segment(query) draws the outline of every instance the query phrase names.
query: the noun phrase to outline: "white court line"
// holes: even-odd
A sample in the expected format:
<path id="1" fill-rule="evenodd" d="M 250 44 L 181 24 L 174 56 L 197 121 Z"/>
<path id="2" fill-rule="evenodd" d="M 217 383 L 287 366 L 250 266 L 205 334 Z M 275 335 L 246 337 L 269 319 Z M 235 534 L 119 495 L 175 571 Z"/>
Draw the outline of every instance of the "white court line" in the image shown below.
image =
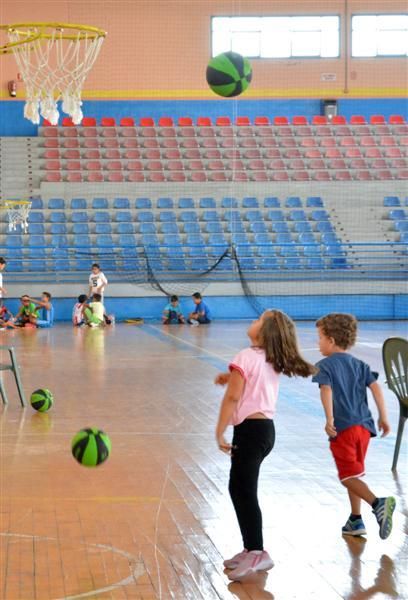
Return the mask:
<path id="1" fill-rule="evenodd" d="M 145 574 L 145 569 L 143 564 L 135 557 L 126 551 L 110 546 L 104 544 L 88 543 L 82 543 L 83 545 L 108 551 L 118 554 L 126 558 L 129 563 L 129 567 L 133 562 L 136 566 L 128 577 L 127 577 L 117 582 L 102 588 L 97 589 L 82 593 L 69 596 L 65 596 L 55 600 L 79 600 L 79 599 L 93 596 L 115 590 L 123 586 L 133 583 L 143 575 Z M 11 533 L 0 532 L 0 536 L 7 537 L 11 537 L 35 540 L 40 541 L 58 541 L 57 538 L 42 536 L 37 536 L 25 534 Z"/>
<path id="2" fill-rule="evenodd" d="M 209 355 L 217 358 L 227 363 L 228 362 L 228 358 L 203 348 L 198 345 L 191 342 L 185 340 L 173 334 L 165 332 L 162 330 L 152 325 L 148 326 L 161 334 L 172 338 L 180 342 L 188 345 L 196 349 L 200 350 L 200 352 L 205 353 Z"/>

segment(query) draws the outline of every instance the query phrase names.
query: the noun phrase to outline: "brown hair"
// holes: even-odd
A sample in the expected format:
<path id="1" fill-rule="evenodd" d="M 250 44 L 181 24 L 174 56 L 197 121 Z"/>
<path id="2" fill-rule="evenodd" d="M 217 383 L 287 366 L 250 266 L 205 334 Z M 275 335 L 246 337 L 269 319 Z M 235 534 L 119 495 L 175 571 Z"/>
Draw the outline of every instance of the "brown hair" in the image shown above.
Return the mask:
<path id="1" fill-rule="evenodd" d="M 286 314 L 278 310 L 269 310 L 264 313 L 263 323 L 260 330 L 259 339 L 259 347 L 264 349 L 266 356 L 266 361 L 272 364 L 274 368 L 278 373 L 282 373 L 290 377 L 295 376 L 307 377 L 317 372 L 316 368 L 305 360 L 301 355 L 298 346 L 295 324 Z"/>
<path id="2" fill-rule="evenodd" d="M 324 335 L 329 338 L 333 338 L 337 346 L 345 350 L 347 350 L 355 344 L 357 335 L 357 320 L 352 314 L 338 313 L 331 313 L 316 320 L 316 326 L 321 329 Z"/>

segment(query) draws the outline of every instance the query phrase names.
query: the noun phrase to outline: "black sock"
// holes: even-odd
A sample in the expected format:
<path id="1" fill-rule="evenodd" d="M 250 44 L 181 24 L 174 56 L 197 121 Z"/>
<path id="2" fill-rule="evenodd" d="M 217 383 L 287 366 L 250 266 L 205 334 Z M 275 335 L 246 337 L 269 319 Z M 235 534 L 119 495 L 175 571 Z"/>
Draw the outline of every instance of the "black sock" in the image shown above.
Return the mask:
<path id="1" fill-rule="evenodd" d="M 372 508 L 375 510 L 377 508 L 379 501 L 379 500 L 377 497 L 372 504 Z"/>
<path id="2" fill-rule="evenodd" d="M 359 519 L 361 519 L 361 514 L 355 514 L 351 513 L 349 519 L 353 522 Z"/>

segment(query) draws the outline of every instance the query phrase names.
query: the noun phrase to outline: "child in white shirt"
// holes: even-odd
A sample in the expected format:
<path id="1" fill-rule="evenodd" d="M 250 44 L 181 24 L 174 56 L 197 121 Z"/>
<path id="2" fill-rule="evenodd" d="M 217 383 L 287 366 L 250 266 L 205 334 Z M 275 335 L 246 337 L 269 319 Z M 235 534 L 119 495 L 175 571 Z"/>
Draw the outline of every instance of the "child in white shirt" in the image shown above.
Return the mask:
<path id="1" fill-rule="evenodd" d="M 89 279 L 89 291 L 88 296 L 91 297 L 95 294 L 100 294 L 103 302 L 104 291 L 108 283 L 107 278 L 101 270 L 99 264 L 95 263 L 92 266 L 92 270 Z"/>

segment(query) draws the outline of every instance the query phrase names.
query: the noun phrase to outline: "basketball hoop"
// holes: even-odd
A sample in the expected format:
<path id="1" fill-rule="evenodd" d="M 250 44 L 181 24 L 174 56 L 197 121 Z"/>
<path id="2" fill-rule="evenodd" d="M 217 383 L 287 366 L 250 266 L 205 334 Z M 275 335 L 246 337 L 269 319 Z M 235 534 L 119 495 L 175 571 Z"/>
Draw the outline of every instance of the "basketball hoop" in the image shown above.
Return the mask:
<path id="1" fill-rule="evenodd" d="M 4 200 L 1 208 L 3 208 L 7 211 L 9 226 L 9 231 L 16 231 L 17 225 L 21 225 L 21 227 L 26 234 L 28 227 L 28 217 L 31 206 L 31 201 L 21 200 Z"/>
<path id="2" fill-rule="evenodd" d="M 61 23 L 25 23 L 0 26 L 0 31 L 6 31 L 9 42 L 0 47 L 0 54 L 12 53 L 17 63 L 19 72 L 26 88 L 26 101 L 23 115 L 34 124 L 40 124 L 40 115 L 53 125 L 57 125 L 59 117 L 57 102 L 62 100 L 62 111 L 70 116 L 74 124 L 80 124 L 83 117 L 81 95 L 83 84 L 100 51 L 106 32 L 95 27 Z"/>

